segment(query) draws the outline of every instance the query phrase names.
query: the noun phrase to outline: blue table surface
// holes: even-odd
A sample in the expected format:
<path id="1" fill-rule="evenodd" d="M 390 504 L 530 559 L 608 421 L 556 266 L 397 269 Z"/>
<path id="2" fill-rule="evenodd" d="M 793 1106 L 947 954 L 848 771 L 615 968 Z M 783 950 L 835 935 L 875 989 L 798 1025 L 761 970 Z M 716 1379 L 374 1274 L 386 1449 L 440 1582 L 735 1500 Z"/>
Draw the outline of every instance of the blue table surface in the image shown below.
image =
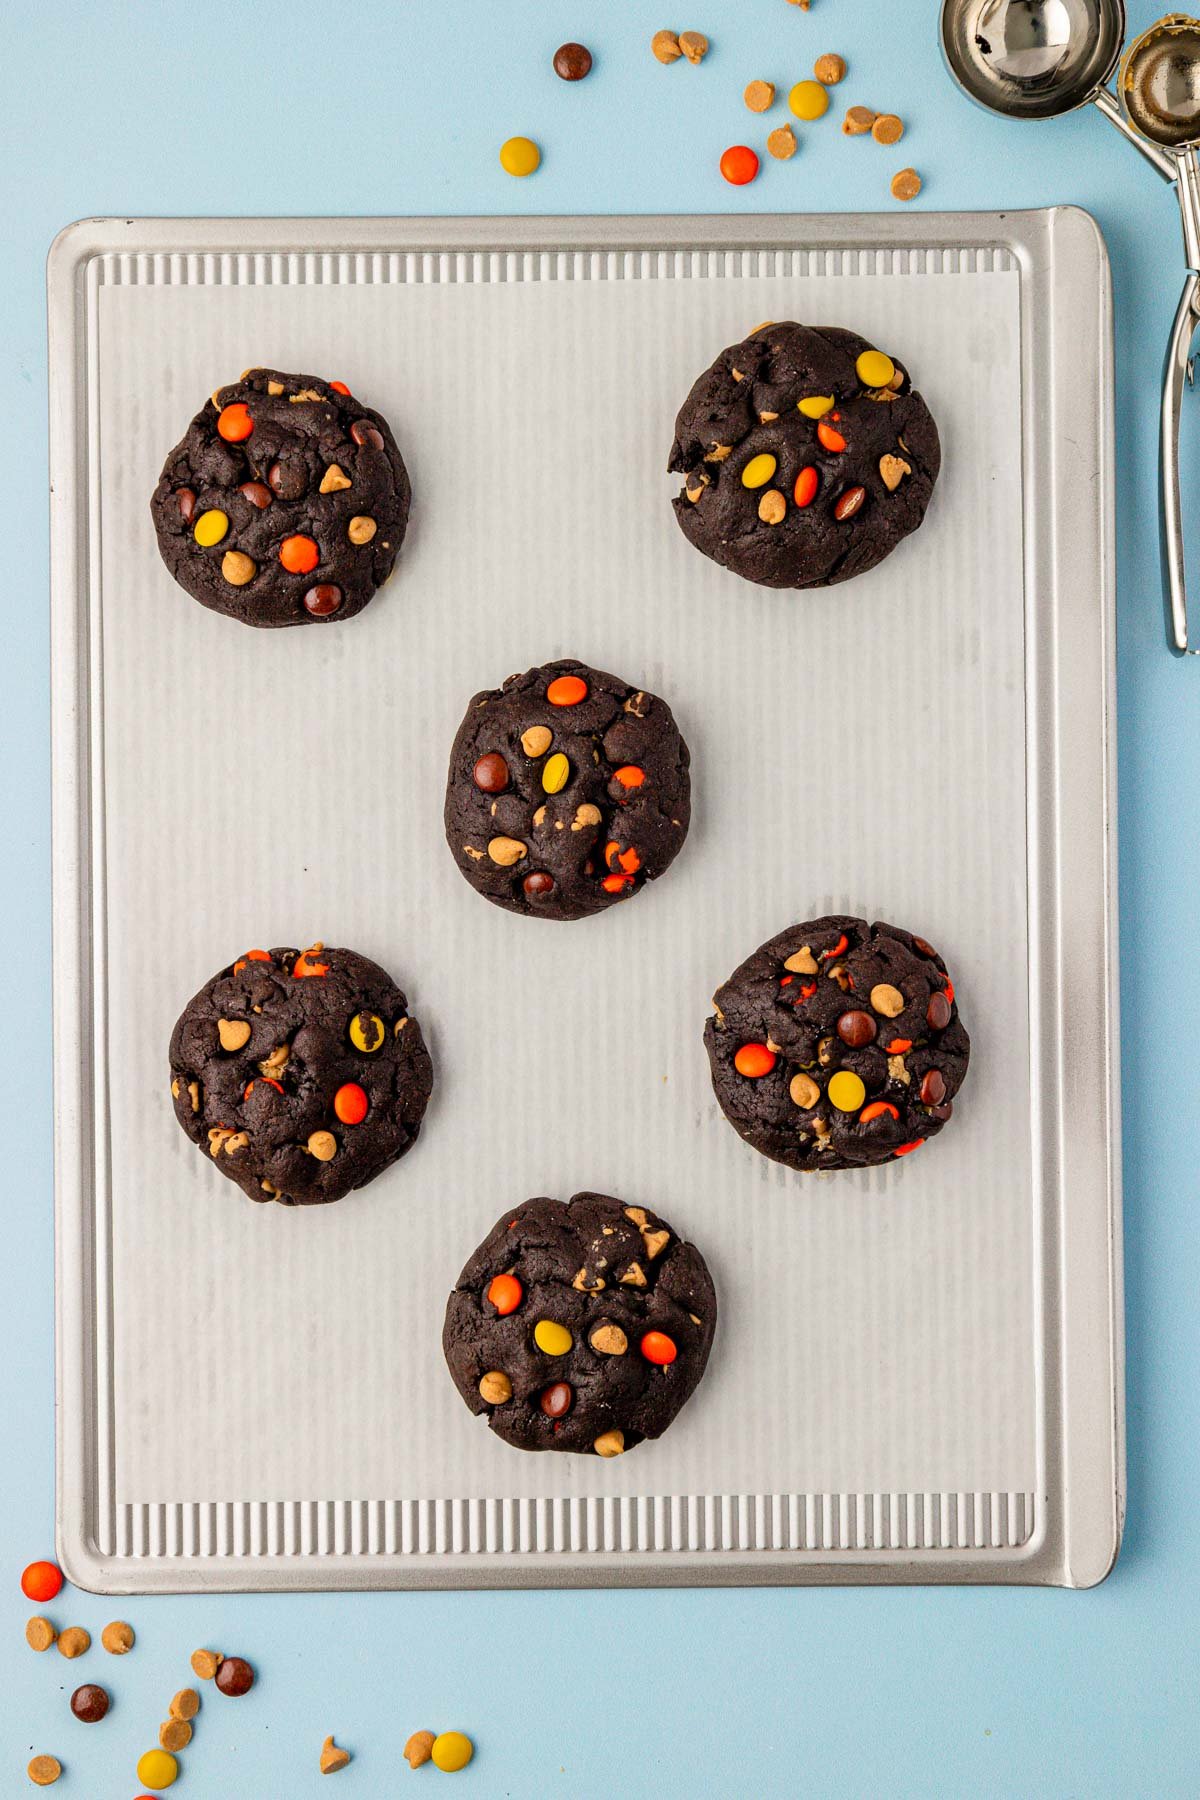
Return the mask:
<path id="1" fill-rule="evenodd" d="M 339 1791 L 380 1796 L 409 1791 L 399 1749 L 412 1728 L 461 1726 L 479 1745 L 460 1791 L 477 1795 L 1195 1796 L 1200 1790 L 1196 1731 L 1200 1553 L 1192 1511 L 1200 1485 L 1194 1393 L 1200 1363 L 1195 1142 L 1200 965 L 1195 954 L 1200 786 L 1200 665 L 1168 655 L 1161 622 L 1155 441 L 1161 356 L 1183 269 L 1173 197 L 1092 109 L 1053 124 L 1005 125 L 962 100 L 939 61 L 935 0 L 814 0 L 809 13 L 778 0 L 705 0 L 692 15 L 633 0 L 317 4 L 130 7 L 105 0 L 19 7 L 9 1 L 0 60 L 0 364 L 8 425 L 0 438 L 7 599 L 0 613 L 7 944 L 2 1067 L 5 1277 L 0 1388 L 5 1435 L 0 1515 L 0 1795 L 23 1793 L 28 1756 L 47 1749 L 67 1764 L 61 1794 L 133 1800 L 135 1766 L 198 1644 L 245 1652 L 262 1671 L 252 1697 L 207 1707 L 179 1792 L 289 1800 L 318 1791 L 317 1748 L 330 1730 L 357 1752 Z M 53 1404 L 45 253 L 58 228 L 80 215 L 886 210 L 890 172 L 909 162 L 925 176 L 919 208 L 986 209 L 1077 202 L 1099 219 L 1112 255 L 1116 302 L 1121 900 L 1129 1465 L 1129 1523 L 1116 1572 L 1094 1592 L 953 1590 L 701 1591 L 174 1598 L 112 1602 L 68 1590 L 49 1611 L 60 1623 L 132 1619 L 139 1645 L 120 1663 L 98 1649 L 75 1666 L 26 1649 L 19 1568 L 53 1546 Z M 716 172 L 722 147 L 766 135 L 740 101 L 744 82 L 760 75 L 787 89 L 829 48 L 846 55 L 852 73 L 795 158 L 735 191 Z M 899 111 L 910 127 L 896 150 L 842 138 L 836 120 L 856 100 Z M 703 66 L 662 68 L 648 55 L 649 36 L 665 23 L 705 30 L 713 45 Z M 65 1695 L 78 1679 L 109 1680 L 116 1704 L 104 1725 L 85 1729 L 67 1713 Z M 513 132 L 541 140 L 543 169 L 523 183 L 502 174 L 495 152 Z M 549 55 L 567 37 L 588 42 L 597 66 L 579 87 L 554 78 Z M 1138 0 L 1130 24 L 1140 30 L 1157 9 Z M 1186 462 L 1200 456 L 1192 415 Z"/>

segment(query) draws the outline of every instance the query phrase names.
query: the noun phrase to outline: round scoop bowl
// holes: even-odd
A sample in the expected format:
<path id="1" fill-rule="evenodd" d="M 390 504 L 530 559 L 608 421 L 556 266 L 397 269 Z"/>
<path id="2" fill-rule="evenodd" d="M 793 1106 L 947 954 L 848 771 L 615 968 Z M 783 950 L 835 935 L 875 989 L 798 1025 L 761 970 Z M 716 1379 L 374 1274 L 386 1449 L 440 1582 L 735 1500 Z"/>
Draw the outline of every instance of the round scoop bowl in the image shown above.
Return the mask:
<path id="1" fill-rule="evenodd" d="M 1139 132 L 1160 146 L 1178 148 L 1200 141 L 1200 20 L 1172 14 L 1148 29 L 1130 47 L 1123 61 L 1119 92 L 1129 120 Z"/>
<path id="2" fill-rule="evenodd" d="M 1125 29 L 1123 0 L 944 0 L 941 17 L 941 37 L 945 59 L 955 80 L 970 98 L 992 111 L 1011 118 L 1048 119 L 1071 111 L 1094 98 L 1117 66 Z"/>

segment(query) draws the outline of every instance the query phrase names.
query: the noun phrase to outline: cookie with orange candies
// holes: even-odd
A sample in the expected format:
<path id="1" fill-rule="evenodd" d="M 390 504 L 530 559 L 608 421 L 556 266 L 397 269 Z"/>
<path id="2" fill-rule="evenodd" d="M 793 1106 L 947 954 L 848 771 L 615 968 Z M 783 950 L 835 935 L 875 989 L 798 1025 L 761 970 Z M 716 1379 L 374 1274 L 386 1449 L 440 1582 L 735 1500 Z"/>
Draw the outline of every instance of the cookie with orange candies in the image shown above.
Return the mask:
<path id="1" fill-rule="evenodd" d="M 210 397 L 167 458 L 150 504 L 163 561 L 180 585 L 203 605 L 249 625 L 272 627 L 340 621 L 360 612 L 391 573 L 409 521 L 411 490 L 405 464 L 386 419 L 354 397 L 344 382 L 255 367 Z"/>
<path id="2" fill-rule="evenodd" d="M 186 1005 L 173 1031 L 169 1052 L 171 1097 L 178 1123 L 210 1164 L 254 1201 L 296 1205 L 332 1202 L 370 1181 L 412 1148 L 433 1086 L 432 1066 L 418 1023 L 410 1014 L 405 994 L 379 965 L 356 952 L 316 943 L 306 948 L 246 949 L 210 980 Z"/>
<path id="3" fill-rule="evenodd" d="M 714 1090 L 725 1116 L 746 1142 L 774 1160 L 804 1172 L 881 1165 L 912 1155 L 947 1124 L 967 1071 L 970 1046 L 946 963 L 926 939 L 890 925 L 837 914 L 796 925 L 757 949 L 716 992 L 705 1036 Z"/>
<path id="4" fill-rule="evenodd" d="M 510 911 L 547 919 L 574 920 L 623 903 L 668 869 L 685 840 L 690 818 L 689 752 L 667 703 L 640 687 L 571 659 L 530 669 L 472 697 L 452 748 L 444 811 L 447 842 L 463 875 L 480 894 Z"/>
<path id="5" fill-rule="evenodd" d="M 705 555 L 749 581 L 776 588 L 809 588 L 842 582 L 875 566 L 922 523 L 941 465 L 937 426 L 904 365 L 851 330 L 769 321 L 729 348 L 698 378 L 678 415 L 667 468 L 685 478 L 673 506 L 683 534 Z"/>
<path id="6" fill-rule="evenodd" d="M 564 1202 L 541 1196 L 507 1210 L 463 1268 L 446 1308 L 442 1350 L 462 1399 L 500 1437 L 518 1449 L 574 1452 L 608 1459 L 666 1431 L 703 1376 L 715 1333 L 717 1305 L 712 1279 L 701 1252 L 647 1207 L 587 1191 Z"/>

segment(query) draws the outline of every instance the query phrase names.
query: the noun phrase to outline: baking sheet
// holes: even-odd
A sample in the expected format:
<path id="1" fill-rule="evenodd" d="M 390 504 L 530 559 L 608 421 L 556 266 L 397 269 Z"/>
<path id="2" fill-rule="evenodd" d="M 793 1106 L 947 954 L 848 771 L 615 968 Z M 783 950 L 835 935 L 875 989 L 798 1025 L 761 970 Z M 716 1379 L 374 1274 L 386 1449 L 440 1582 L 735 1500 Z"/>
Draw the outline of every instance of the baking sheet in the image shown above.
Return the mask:
<path id="1" fill-rule="evenodd" d="M 701 1504 L 737 1495 L 758 1513 L 802 1496 L 806 1538 L 952 1550 L 1032 1543 L 1038 1486 L 1041 1186 L 1033 1139 L 1026 684 L 1028 670 L 1020 264 L 999 254 L 961 270 L 797 257 L 789 267 L 590 268 L 480 275 L 477 258 L 425 258 L 417 278 L 280 280 L 250 267 L 159 279 L 130 259 L 95 291 L 94 649 L 102 675 L 103 932 L 113 1551 L 174 1559 L 211 1530 L 293 1551 L 337 1507 L 402 1511 L 400 1538 L 464 1503 Z M 516 1454 L 461 1407 L 439 1354 L 443 1302 L 463 1260 L 499 1213 L 526 1196 L 588 1187 L 652 1205 L 704 1248 L 717 1283 L 722 1318 L 707 1378 L 665 1438 L 617 1461 Z M 838 589 L 800 596 L 757 591 L 693 553 L 670 519 L 665 461 L 677 404 L 717 350 L 771 316 L 844 324 L 888 348 L 911 370 L 942 431 L 944 467 L 925 526 L 878 569 Z M 329 1209 L 252 1208 L 197 1155 L 171 1119 L 164 1051 L 177 1010 L 211 972 L 251 944 L 311 941 L 350 944 L 383 963 L 405 988 L 435 1056 L 436 1089 L 418 1147 L 370 1187 Z M 973 1039 L 972 1067 L 951 1127 L 920 1155 L 883 1170 L 806 1179 L 759 1159 L 724 1123 L 712 1097 L 700 1034 L 713 988 L 763 937 L 833 907 L 910 925 L 943 950 Z M 391 419 L 414 481 L 414 520 L 394 578 L 361 617 L 335 629 L 256 634 L 200 609 L 158 561 L 146 502 L 163 457 L 206 392 L 251 362 L 339 377 Z M 439 822 L 449 744 L 470 694 L 531 663 L 571 653 L 667 696 L 693 751 L 694 820 L 673 870 L 628 907 L 558 930 L 491 909 L 457 875 Z M 857 1496 L 846 1532 L 810 1514 L 826 1512 Z M 928 1496 L 954 1496 L 929 1531 Z M 745 1537 L 700 1531 L 704 1547 Z"/>

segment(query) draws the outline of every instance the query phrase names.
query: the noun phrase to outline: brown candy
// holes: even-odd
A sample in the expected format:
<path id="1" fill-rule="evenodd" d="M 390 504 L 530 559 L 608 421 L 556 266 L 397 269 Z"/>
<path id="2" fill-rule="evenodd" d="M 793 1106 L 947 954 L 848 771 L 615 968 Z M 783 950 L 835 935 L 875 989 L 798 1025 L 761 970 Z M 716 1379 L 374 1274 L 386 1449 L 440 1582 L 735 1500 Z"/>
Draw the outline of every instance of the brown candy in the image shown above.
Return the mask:
<path id="1" fill-rule="evenodd" d="M 912 939 L 912 947 L 921 956 L 930 959 L 936 959 L 936 953 L 933 947 L 923 938 L 915 935 Z"/>
<path id="2" fill-rule="evenodd" d="M 480 791 L 490 794 L 499 794 L 505 790 L 509 781 L 509 770 L 505 758 L 498 752 L 490 752 L 480 757 L 475 764 L 473 770 L 473 781 Z"/>
<path id="3" fill-rule="evenodd" d="M 247 481 L 240 486 L 238 491 L 249 503 L 259 510 L 264 510 L 273 502 L 273 496 L 271 490 L 265 483 L 258 481 Z"/>
<path id="4" fill-rule="evenodd" d="M 860 511 L 866 499 L 866 489 L 860 484 L 846 489 L 836 502 L 834 509 L 834 517 L 840 521 L 850 518 Z"/>
<path id="5" fill-rule="evenodd" d="M 360 446 L 368 445 L 380 451 L 384 450 L 384 440 L 378 429 L 365 420 L 355 420 L 351 426 L 350 433 L 351 437 L 356 444 Z"/>
<path id="6" fill-rule="evenodd" d="M 837 1022 L 836 1031 L 841 1040 L 851 1048 L 862 1048 L 872 1043 L 877 1035 L 877 1024 L 870 1014 L 861 1010 L 852 1010 L 843 1013 Z"/>
<path id="7" fill-rule="evenodd" d="M 573 1403 L 573 1390 L 567 1382 L 558 1382 L 549 1386 L 542 1392 L 540 1400 L 541 1409 L 547 1417 L 556 1420 L 565 1416 Z"/>
<path id="8" fill-rule="evenodd" d="M 192 524 L 195 514 L 197 496 L 192 489 L 185 487 L 176 491 L 175 497 L 181 517 L 186 524 Z"/>
<path id="9" fill-rule="evenodd" d="M 254 1672 L 250 1664 L 240 1657 L 233 1656 L 224 1658 L 215 1675 L 216 1686 L 222 1693 L 230 1697 L 239 1697 L 248 1692 L 254 1683 Z"/>
<path id="10" fill-rule="evenodd" d="M 577 81 L 586 77 L 591 70 L 593 61 L 590 51 L 580 43 L 569 42 L 560 46 L 553 56 L 553 67 L 556 74 L 565 81 Z"/>
<path id="11" fill-rule="evenodd" d="M 931 996 L 926 1011 L 926 1021 L 931 1030 L 943 1031 L 951 1020 L 951 1005 L 944 992 L 938 991 Z"/>
<path id="12" fill-rule="evenodd" d="M 525 877 L 522 885 L 525 895 L 532 900 L 549 895 L 554 889 L 555 884 L 553 877 L 546 871 L 534 871 Z"/>
<path id="13" fill-rule="evenodd" d="M 110 1700 L 108 1693 L 103 1687 L 95 1684 L 83 1684 L 71 1694 L 70 1704 L 73 1715 L 82 1722 L 89 1723 L 98 1722 L 103 1719 L 109 1710 Z"/>
<path id="14" fill-rule="evenodd" d="M 285 499 L 297 499 L 304 493 L 307 485 L 307 473 L 303 464 L 290 459 L 272 463 L 267 472 L 267 482 L 276 496 Z"/>
<path id="15" fill-rule="evenodd" d="M 326 617 L 336 612 L 341 606 L 343 597 L 341 588 L 334 584 L 322 583 L 313 586 L 304 594 L 304 605 L 309 614 L 315 617 Z"/>
<path id="16" fill-rule="evenodd" d="M 920 1088 L 920 1097 L 923 1104 L 933 1107 L 939 1106 L 945 1100 L 946 1086 L 944 1078 L 938 1069 L 930 1069 L 923 1077 Z"/>

